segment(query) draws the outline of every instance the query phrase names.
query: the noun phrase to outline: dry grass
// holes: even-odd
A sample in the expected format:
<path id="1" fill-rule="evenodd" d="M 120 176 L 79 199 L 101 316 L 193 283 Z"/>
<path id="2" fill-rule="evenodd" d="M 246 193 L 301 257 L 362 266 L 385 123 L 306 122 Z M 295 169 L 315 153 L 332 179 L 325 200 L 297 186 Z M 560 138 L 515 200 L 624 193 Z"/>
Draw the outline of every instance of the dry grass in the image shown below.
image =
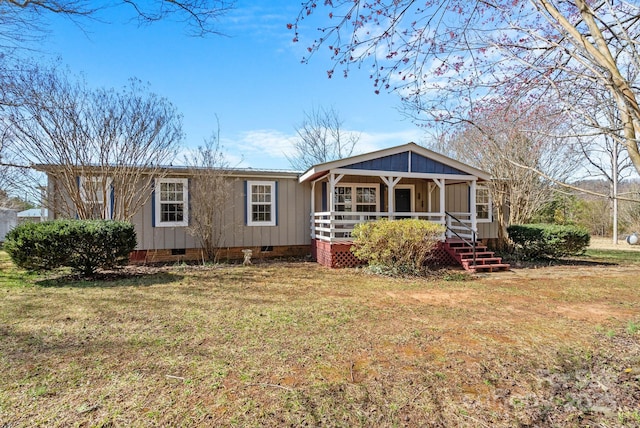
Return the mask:
<path id="1" fill-rule="evenodd" d="M 609 237 L 596 237 L 592 236 L 591 238 L 590 249 L 599 250 L 614 250 L 625 251 L 640 252 L 640 245 L 630 245 L 622 238 L 618 239 L 618 243 L 616 244 L 613 243 L 613 239 Z"/>
<path id="2" fill-rule="evenodd" d="M 458 281 L 382 278 L 354 270 L 330 270 L 311 263 L 282 263 L 202 269 L 176 267 L 107 282 L 81 282 L 49 280 L 15 271 L 0 252 L 0 400 L 0 426 L 327 426 L 640 426 L 640 292 L 637 266 L 568 266 L 520 270 L 469 279 L 454 273 Z"/>

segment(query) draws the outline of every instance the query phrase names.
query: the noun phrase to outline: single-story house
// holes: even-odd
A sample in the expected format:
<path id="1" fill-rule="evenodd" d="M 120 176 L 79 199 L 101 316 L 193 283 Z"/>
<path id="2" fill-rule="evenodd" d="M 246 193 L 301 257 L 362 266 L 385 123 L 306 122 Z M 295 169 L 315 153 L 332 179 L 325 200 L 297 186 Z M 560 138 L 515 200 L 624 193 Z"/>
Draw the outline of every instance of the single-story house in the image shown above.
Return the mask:
<path id="1" fill-rule="evenodd" d="M 506 267 L 482 246 L 469 247 L 463 242 L 472 243 L 497 238 L 497 226 L 493 219 L 490 195 L 486 183 L 491 179 L 487 173 L 412 143 L 398 146 L 313 166 L 305 172 L 245 169 L 225 170 L 225 177 L 232 182 L 232 195 L 224 209 L 222 245 L 222 258 L 241 258 L 243 249 L 252 249 L 254 257 L 311 255 L 321 264 L 334 267 L 354 265 L 358 262 L 349 251 L 351 230 L 356 223 L 382 218 L 396 219 L 419 218 L 447 225 L 446 244 L 441 253 L 459 260 L 475 255 L 488 270 Z M 137 232 L 138 244 L 131 260 L 152 262 L 191 259 L 200 259 L 202 255 L 196 238 L 189 233 L 190 213 L 199 202 L 190 197 L 189 188 L 194 177 L 186 167 L 168 167 L 151 187 L 140 190 L 148 193 L 148 200 L 132 219 Z M 59 203 L 65 196 L 57 184 L 56 165 L 39 165 L 39 169 L 48 174 L 48 218 L 60 218 Z"/>
<path id="2" fill-rule="evenodd" d="M 45 208 L 32 208 L 30 209 L 24 210 L 17 213 L 17 218 L 19 224 L 27 222 L 39 222 L 43 220 L 48 218 L 48 210 Z"/>

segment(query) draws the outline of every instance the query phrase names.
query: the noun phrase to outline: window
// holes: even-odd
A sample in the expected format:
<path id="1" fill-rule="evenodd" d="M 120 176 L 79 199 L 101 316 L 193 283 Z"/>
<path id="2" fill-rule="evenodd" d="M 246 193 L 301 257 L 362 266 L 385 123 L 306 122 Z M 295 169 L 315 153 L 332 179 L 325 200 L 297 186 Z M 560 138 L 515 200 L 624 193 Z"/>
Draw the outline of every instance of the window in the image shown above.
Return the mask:
<path id="1" fill-rule="evenodd" d="M 352 212 L 352 187 L 340 186 L 335 187 L 335 211 L 348 212 Z"/>
<path id="2" fill-rule="evenodd" d="M 155 192 L 155 227 L 175 227 L 188 226 L 188 179 L 180 178 L 173 179 L 165 178 L 156 181 Z"/>
<path id="3" fill-rule="evenodd" d="M 348 184 L 348 185 L 335 186 L 335 193 L 334 206 L 335 211 L 350 212 L 376 212 L 378 205 L 378 194 L 377 187 L 369 185 L 362 185 Z M 355 199 L 354 201 L 353 195 L 355 195 Z"/>
<path id="4" fill-rule="evenodd" d="M 111 189 L 112 179 L 108 177 L 96 176 L 81 176 L 79 179 L 79 186 L 81 199 L 87 212 L 88 218 L 95 219 L 111 219 Z"/>
<path id="5" fill-rule="evenodd" d="M 272 181 L 247 181 L 247 225 L 252 226 L 276 226 L 276 197 L 275 193 L 276 183 Z"/>
<path id="6" fill-rule="evenodd" d="M 476 186 L 476 205 L 477 221 L 492 222 L 491 215 L 491 202 L 490 193 L 488 187 L 484 186 Z"/>

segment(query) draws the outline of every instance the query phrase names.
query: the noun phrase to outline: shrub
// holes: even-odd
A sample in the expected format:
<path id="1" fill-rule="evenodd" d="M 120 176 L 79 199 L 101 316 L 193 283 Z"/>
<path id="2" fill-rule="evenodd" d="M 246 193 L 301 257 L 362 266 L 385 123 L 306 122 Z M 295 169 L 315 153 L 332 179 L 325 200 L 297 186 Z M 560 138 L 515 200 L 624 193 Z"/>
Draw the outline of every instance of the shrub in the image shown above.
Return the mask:
<path id="1" fill-rule="evenodd" d="M 129 223 L 109 220 L 56 220 L 39 223 L 26 223 L 15 228 L 6 236 L 5 249 L 17 266 L 31 270 L 51 270 L 62 267 L 70 267 L 73 271 L 87 276 L 93 274 L 98 268 L 106 269 L 126 264 L 129 259 L 129 254 L 136 246 L 136 234 L 133 225 Z"/>
<path id="2" fill-rule="evenodd" d="M 351 250 L 356 257 L 369 263 L 369 265 L 392 274 L 419 274 L 424 268 L 425 263 L 431 255 L 432 251 L 444 232 L 444 226 L 424 220 L 410 219 L 391 221 L 383 219 L 375 221 L 357 224 L 352 233 L 354 243 Z"/>
<path id="3" fill-rule="evenodd" d="M 517 254 L 526 259 L 547 258 L 557 258 L 567 256 L 582 254 L 590 244 L 590 236 L 588 231 L 582 227 L 563 225 L 537 224 L 528 224 L 526 225 L 515 225 L 509 226 L 507 230 L 510 238 L 514 243 Z"/>

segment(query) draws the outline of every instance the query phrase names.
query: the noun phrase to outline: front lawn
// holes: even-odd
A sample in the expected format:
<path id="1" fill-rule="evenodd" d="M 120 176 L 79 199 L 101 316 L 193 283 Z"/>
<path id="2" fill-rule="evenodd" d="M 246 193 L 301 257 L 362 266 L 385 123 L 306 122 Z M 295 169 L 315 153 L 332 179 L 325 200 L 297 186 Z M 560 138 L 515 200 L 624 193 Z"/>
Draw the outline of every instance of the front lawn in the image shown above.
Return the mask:
<path id="1" fill-rule="evenodd" d="M 640 426 L 640 292 L 637 264 L 561 266 L 489 274 L 470 279 L 457 273 L 436 279 L 389 279 L 350 269 L 330 270 L 313 263 L 276 263 L 208 268 L 178 266 L 153 270 L 133 269 L 131 275 L 115 275 L 108 281 L 80 282 L 24 273 L 12 267 L 4 252 L 0 256 L 0 426 L 22 427 L 33 426 L 416 426 Z"/>

